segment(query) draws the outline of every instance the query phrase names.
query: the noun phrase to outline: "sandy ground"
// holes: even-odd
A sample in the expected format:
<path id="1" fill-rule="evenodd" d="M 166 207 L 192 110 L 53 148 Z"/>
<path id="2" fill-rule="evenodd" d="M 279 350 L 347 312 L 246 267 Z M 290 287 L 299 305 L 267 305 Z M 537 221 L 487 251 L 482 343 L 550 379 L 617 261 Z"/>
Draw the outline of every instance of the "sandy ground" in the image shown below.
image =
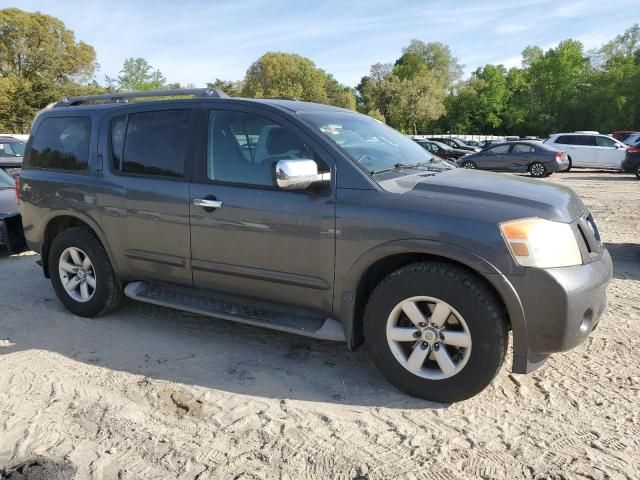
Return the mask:
<path id="1" fill-rule="evenodd" d="M 602 323 L 585 344 L 571 352 L 554 356 L 540 369 L 529 376 L 511 375 L 506 364 L 490 388 L 471 400 L 453 405 L 431 404 L 405 396 L 386 383 L 361 351 L 350 353 L 342 345 L 252 328 L 129 301 L 116 314 L 90 321 L 65 312 L 35 263 L 37 256 L 0 254 L 0 467 L 38 455 L 74 463 L 78 479 L 303 479 L 472 479 L 511 478 L 546 479 L 640 479 L 640 182 L 628 175 L 589 172 L 555 174 L 550 180 L 576 188 L 590 206 L 614 257 L 616 275 L 609 288 L 610 306 Z"/>

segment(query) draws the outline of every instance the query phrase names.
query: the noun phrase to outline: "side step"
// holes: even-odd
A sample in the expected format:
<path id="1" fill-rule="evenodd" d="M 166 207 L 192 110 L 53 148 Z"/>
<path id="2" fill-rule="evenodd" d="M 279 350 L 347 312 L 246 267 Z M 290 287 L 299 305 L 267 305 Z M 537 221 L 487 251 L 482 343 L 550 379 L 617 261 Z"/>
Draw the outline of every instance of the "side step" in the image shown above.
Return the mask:
<path id="1" fill-rule="evenodd" d="M 199 291 L 181 287 L 158 284 L 141 281 L 137 281 L 128 284 L 125 289 L 125 295 L 135 300 L 217 318 L 228 320 L 250 325 L 268 328 L 325 340 L 346 342 L 342 324 L 331 318 L 288 312 L 270 305 L 250 300 L 243 300 L 229 295 Z"/>

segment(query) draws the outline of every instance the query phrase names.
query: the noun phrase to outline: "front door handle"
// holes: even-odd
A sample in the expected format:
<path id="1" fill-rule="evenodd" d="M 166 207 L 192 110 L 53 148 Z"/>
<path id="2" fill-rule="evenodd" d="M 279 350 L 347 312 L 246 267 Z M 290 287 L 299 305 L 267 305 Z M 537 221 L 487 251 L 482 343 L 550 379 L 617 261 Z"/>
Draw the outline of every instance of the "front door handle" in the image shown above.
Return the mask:
<path id="1" fill-rule="evenodd" d="M 196 206 L 202 207 L 206 209 L 215 209 L 222 208 L 223 204 L 223 202 L 218 200 L 210 199 L 193 199 L 193 204 Z"/>

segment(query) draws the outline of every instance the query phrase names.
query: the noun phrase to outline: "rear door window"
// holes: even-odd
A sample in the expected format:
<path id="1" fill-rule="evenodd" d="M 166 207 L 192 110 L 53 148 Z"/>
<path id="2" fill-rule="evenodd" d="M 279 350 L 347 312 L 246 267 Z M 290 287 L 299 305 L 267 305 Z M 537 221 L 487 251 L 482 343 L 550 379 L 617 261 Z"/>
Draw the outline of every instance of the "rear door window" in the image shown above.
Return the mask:
<path id="1" fill-rule="evenodd" d="M 585 146 L 596 146 L 596 140 L 594 136 L 588 135 L 577 135 L 576 137 L 575 135 L 576 141 L 576 145 Z"/>
<path id="2" fill-rule="evenodd" d="M 576 141 L 576 136 L 574 135 L 562 135 L 557 138 L 556 139 L 554 143 L 561 144 L 569 145 L 573 145 L 577 144 Z"/>
<path id="3" fill-rule="evenodd" d="M 127 116 L 117 117 L 112 121 L 111 130 L 112 164 L 115 170 L 127 174 L 151 176 L 180 177 L 184 176 L 186 158 L 189 141 L 191 110 L 169 110 L 134 113 Z"/>
<path id="4" fill-rule="evenodd" d="M 86 117 L 50 117 L 43 120 L 34 135 L 27 164 L 32 168 L 78 171 L 86 170 L 88 166 L 90 127 L 90 119 Z"/>
<path id="5" fill-rule="evenodd" d="M 534 153 L 536 149 L 532 146 L 524 144 L 514 144 L 512 152 L 515 153 Z"/>

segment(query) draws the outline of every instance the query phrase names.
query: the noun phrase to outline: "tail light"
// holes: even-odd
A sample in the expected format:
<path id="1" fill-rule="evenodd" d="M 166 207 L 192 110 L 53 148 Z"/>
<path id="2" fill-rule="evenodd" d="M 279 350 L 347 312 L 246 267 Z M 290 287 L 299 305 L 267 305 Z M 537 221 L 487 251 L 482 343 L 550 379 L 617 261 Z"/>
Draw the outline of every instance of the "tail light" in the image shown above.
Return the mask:
<path id="1" fill-rule="evenodd" d="M 636 153 L 640 152 L 640 147 L 633 147 L 631 146 L 627 148 L 627 152 L 630 153 Z"/>
<path id="2" fill-rule="evenodd" d="M 16 200 L 19 205 L 20 202 L 20 179 L 18 175 L 16 175 L 15 180 L 15 190 Z"/>
<path id="3" fill-rule="evenodd" d="M 555 160 L 558 161 L 562 161 L 565 156 L 564 152 L 559 152 L 555 154 Z"/>

